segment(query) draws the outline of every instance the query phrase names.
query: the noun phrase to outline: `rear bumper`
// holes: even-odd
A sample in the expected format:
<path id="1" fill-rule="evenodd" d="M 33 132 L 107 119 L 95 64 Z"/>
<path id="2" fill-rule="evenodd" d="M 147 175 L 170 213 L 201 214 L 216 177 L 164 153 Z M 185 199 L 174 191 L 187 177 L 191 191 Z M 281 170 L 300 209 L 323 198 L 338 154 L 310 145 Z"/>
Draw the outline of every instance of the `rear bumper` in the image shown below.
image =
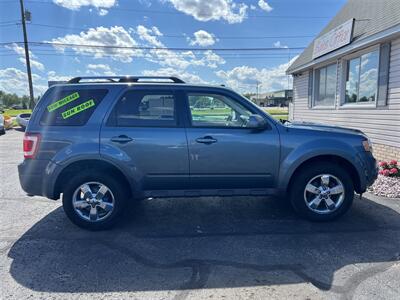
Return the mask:
<path id="1" fill-rule="evenodd" d="M 43 196 L 52 199 L 56 199 L 53 192 L 50 188 L 52 185 L 52 181 L 48 174 L 49 166 L 51 162 L 47 160 L 33 160 L 27 159 L 18 165 L 18 169 L 20 184 L 23 190 L 29 195 Z"/>

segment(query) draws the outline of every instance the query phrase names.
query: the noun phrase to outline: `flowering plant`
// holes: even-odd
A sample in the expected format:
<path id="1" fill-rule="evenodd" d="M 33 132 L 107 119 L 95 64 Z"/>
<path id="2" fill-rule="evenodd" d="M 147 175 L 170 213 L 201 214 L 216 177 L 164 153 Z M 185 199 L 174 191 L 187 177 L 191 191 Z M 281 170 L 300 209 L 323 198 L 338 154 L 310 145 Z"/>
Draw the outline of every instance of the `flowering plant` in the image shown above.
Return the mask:
<path id="1" fill-rule="evenodd" d="M 400 177 L 400 169 L 396 160 L 392 160 L 388 162 L 384 161 L 379 162 L 379 168 L 380 166 L 379 174 L 386 176 L 395 177 Z"/>

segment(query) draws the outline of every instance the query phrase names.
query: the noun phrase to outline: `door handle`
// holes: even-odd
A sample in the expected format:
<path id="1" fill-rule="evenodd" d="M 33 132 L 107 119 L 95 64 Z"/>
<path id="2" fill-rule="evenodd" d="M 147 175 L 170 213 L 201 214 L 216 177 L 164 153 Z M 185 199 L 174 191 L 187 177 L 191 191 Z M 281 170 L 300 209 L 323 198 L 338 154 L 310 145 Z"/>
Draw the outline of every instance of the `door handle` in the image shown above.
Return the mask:
<path id="1" fill-rule="evenodd" d="M 206 137 L 198 138 L 196 140 L 197 143 L 210 144 L 217 142 L 217 140 L 210 136 L 204 136 Z"/>
<path id="2" fill-rule="evenodd" d="M 112 142 L 124 144 L 129 142 L 133 141 L 133 139 L 125 135 L 118 135 L 120 136 L 115 136 L 111 138 L 111 140 Z"/>

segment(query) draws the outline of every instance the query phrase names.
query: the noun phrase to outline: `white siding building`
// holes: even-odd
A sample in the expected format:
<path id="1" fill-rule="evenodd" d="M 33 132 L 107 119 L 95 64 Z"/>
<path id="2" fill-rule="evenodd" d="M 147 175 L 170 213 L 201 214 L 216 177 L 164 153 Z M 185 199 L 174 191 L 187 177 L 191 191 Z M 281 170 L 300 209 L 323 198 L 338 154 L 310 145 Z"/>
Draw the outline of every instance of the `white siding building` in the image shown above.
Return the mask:
<path id="1" fill-rule="evenodd" d="M 289 68 L 287 72 L 293 75 L 293 105 L 291 115 L 292 121 L 316 122 L 360 129 L 369 136 L 373 143 L 375 156 L 380 160 L 400 159 L 400 0 L 349 0 L 341 10 L 320 34 L 305 50 Z M 352 31 L 344 32 L 343 26 Z"/>

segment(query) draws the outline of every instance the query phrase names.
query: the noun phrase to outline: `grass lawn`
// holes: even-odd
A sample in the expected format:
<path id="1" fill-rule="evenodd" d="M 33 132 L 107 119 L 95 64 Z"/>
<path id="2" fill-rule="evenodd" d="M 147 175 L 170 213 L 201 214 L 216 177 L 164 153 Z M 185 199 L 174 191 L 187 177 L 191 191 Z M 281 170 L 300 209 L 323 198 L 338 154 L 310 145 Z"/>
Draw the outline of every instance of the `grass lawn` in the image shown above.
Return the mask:
<path id="1" fill-rule="evenodd" d="M 16 110 L 10 109 L 9 110 L 5 110 L 3 114 L 5 116 L 15 117 L 16 116 L 19 114 L 24 113 L 30 113 L 33 111 L 29 109 Z"/>
<path id="2" fill-rule="evenodd" d="M 196 109 L 192 110 L 193 117 L 198 117 L 200 118 L 205 115 L 210 116 L 218 117 L 220 115 L 226 115 L 230 113 L 230 109 L 226 108 L 216 108 L 212 109 Z M 286 108 L 279 108 L 273 107 L 275 108 L 262 108 L 274 117 L 275 119 L 280 120 L 280 119 L 287 120 L 288 118 L 288 109 Z"/>
<path id="3" fill-rule="evenodd" d="M 282 119 L 284 120 L 288 120 L 288 108 L 269 108 L 267 107 L 262 109 L 266 110 L 265 111 L 272 115 L 272 117 L 273 117 L 278 120 Z"/>
<path id="4" fill-rule="evenodd" d="M 267 107 L 263 107 L 263 109 L 267 112 L 272 115 L 283 115 L 288 114 L 288 108 L 277 108 L 275 107 L 271 108 Z"/>
<path id="5" fill-rule="evenodd" d="M 283 120 L 288 120 L 288 115 L 287 114 L 285 115 L 273 115 L 271 116 L 278 120 L 282 119 Z"/>
<path id="6" fill-rule="evenodd" d="M 231 110 L 228 108 L 216 108 L 212 109 L 193 109 L 192 112 L 193 115 L 225 115 L 229 114 Z"/>

